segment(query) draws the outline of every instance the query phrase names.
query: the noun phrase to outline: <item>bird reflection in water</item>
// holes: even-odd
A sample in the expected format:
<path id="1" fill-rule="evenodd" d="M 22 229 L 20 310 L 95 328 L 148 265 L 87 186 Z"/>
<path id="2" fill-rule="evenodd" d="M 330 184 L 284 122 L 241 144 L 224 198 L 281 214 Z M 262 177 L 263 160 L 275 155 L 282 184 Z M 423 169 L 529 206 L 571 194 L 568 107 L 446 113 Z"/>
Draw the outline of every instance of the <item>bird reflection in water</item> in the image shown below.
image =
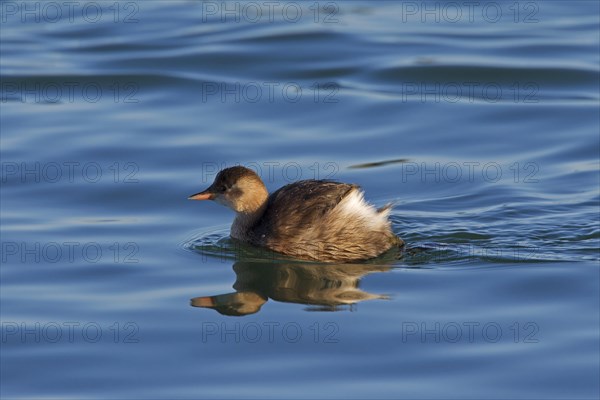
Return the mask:
<path id="1" fill-rule="evenodd" d="M 384 272 L 390 270 L 390 266 L 382 265 L 356 264 L 325 265 L 313 264 L 237 262 L 233 265 L 236 276 L 236 281 L 233 286 L 236 292 L 212 296 L 191 298 L 191 305 L 195 307 L 211 308 L 224 315 L 235 316 L 241 316 L 257 313 L 269 298 L 276 301 L 309 305 L 308 311 L 337 311 L 343 306 L 351 307 L 358 302 L 375 299 L 388 299 L 385 295 L 372 294 L 359 289 L 360 279 L 367 274 L 377 272 Z"/>

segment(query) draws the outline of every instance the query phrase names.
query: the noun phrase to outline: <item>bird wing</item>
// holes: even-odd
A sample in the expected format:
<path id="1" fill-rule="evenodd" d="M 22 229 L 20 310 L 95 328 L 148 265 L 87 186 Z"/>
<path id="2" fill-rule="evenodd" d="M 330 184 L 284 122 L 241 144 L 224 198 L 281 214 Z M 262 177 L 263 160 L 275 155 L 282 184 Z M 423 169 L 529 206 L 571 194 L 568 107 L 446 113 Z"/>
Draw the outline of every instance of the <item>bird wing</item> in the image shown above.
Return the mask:
<path id="1" fill-rule="evenodd" d="M 319 224 L 327 213 L 337 206 L 341 200 L 354 190 L 359 189 L 358 185 L 348 184 L 325 180 L 303 180 L 284 186 L 270 195 L 265 213 L 259 221 L 253 230 L 256 239 L 260 242 L 260 237 L 267 234 L 274 238 L 282 239 L 298 235 L 298 231 L 304 227 L 309 228 Z"/>

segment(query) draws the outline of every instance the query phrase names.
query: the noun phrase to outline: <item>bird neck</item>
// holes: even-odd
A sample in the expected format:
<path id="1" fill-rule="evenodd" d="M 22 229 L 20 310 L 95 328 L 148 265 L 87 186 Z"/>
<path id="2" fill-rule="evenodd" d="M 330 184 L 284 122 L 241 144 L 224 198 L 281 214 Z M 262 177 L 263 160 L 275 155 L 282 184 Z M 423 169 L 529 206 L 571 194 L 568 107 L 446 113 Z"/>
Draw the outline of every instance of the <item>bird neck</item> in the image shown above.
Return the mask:
<path id="1" fill-rule="evenodd" d="M 266 209 L 268 196 L 265 196 L 264 200 L 251 209 L 236 213 L 236 216 L 231 228 L 231 236 L 236 239 L 248 241 L 250 232 L 253 227 L 263 215 Z"/>

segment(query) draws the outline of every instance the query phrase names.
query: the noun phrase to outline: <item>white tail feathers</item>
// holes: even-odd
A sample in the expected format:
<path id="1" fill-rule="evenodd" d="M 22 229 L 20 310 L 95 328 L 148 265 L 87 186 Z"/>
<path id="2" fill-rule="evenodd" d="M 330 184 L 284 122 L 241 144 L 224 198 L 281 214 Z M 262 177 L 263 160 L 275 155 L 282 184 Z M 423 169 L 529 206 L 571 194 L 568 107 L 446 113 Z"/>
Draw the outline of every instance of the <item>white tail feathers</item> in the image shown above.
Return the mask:
<path id="1" fill-rule="evenodd" d="M 342 219 L 356 219 L 360 220 L 370 228 L 376 230 L 389 228 L 388 216 L 391 208 L 391 204 L 378 209 L 365 201 L 363 192 L 356 189 L 350 192 L 337 206 L 335 210 L 339 212 Z"/>

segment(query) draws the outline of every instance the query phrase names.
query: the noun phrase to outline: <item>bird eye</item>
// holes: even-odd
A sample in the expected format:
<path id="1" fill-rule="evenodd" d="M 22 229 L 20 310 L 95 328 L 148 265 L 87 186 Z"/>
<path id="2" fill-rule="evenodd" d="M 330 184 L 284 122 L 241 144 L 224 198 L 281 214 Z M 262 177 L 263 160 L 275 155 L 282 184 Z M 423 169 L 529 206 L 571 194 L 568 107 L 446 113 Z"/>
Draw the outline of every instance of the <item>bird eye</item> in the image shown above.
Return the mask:
<path id="1" fill-rule="evenodd" d="M 218 188 L 219 192 L 220 192 L 224 193 L 225 192 L 227 188 L 223 185 Z"/>

